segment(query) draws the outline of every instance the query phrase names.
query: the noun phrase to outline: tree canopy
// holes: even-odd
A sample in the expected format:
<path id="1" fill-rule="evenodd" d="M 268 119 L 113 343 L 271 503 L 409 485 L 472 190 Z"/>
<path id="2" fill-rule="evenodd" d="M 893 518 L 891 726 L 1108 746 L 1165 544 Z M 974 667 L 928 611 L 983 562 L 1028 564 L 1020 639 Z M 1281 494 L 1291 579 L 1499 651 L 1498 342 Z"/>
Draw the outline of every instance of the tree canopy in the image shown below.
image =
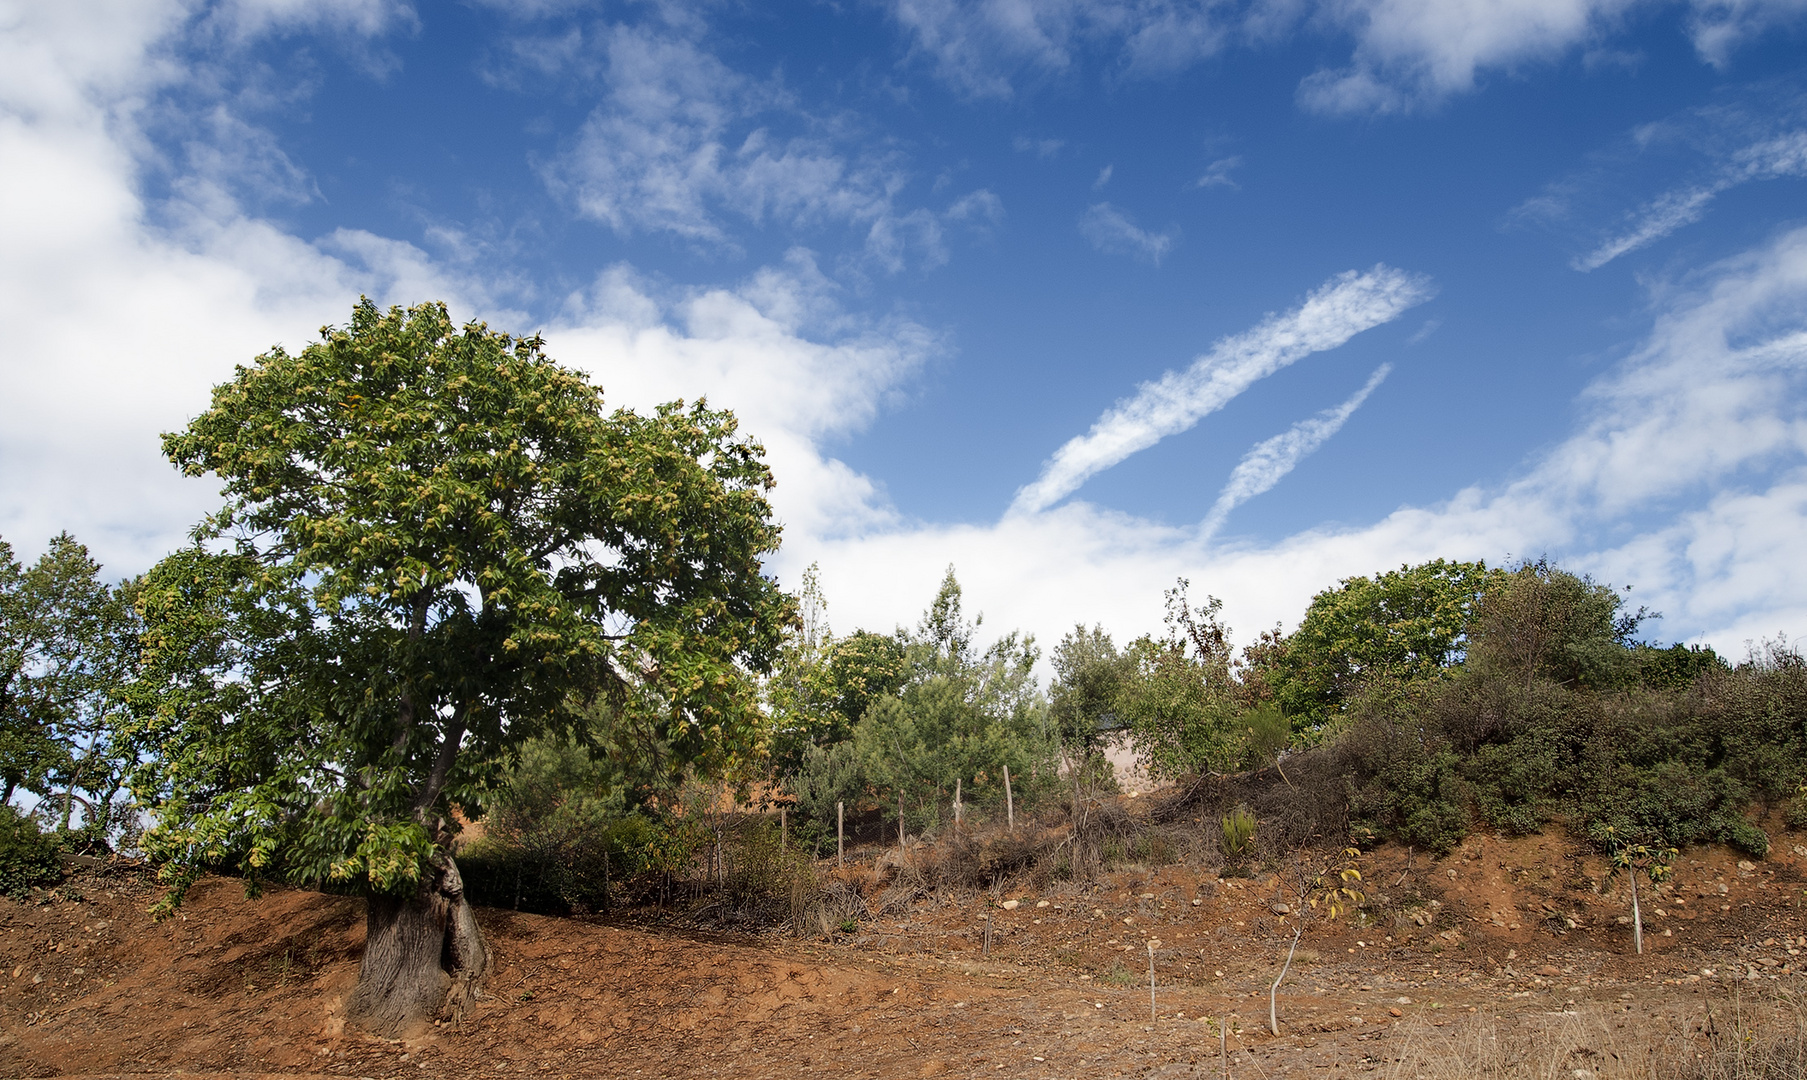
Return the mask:
<path id="1" fill-rule="evenodd" d="M 129 766 L 129 750 L 115 736 L 121 703 L 117 690 L 132 673 L 138 657 L 138 621 L 132 605 L 137 583 L 104 584 L 100 567 L 84 545 L 65 533 L 52 539 L 39 561 L 26 567 L 15 560 L 11 546 L 0 540 L 0 781 L 5 785 L 0 804 L 10 803 L 16 791 L 28 791 L 42 800 L 40 814 L 68 830 L 78 817 L 82 825 L 103 834 L 126 809 L 116 804 Z"/>
<path id="2" fill-rule="evenodd" d="M 196 528 L 197 546 L 165 559 L 145 582 L 146 668 L 135 693 L 135 735 L 149 755 L 138 790 L 158 811 L 149 842 L 179 884 L 208 863 L 229 862 L 248 875 L 339 882 L 409 908 L 436 896 L 456 909 L 463 901 L 447 849 L 458 808 L 474 813 L 499 769 L 526 740 L 553 730 L 583 735 L 582 710 L 600 700 L 645 749 L 716 769 L 753 742 L 760 728 L 753 673 L 769 667 L 796 608 L 760 567 L 780 538 L 765 495 L 772 483 L 758 444 L 739 437 L 731 414 L 671 403 L 648 415 L 604 410 L 600 389 L 542 355 L 540 338 L 513 338 L 476 323 L 455 327 L 442 304 L 383 311 L 364 300 L 344 328 L 329 328 L 296 355 L 274 348 L 215 390 L 211 406 L 164 446 L 187 475 L 220 477 L 225 505 Z M 421 994 L 402 978 L 362 1002 L 384 1027 L 419 1015 Z M 360 993 L 374 982 L 368 951 Z"/>
<path id="3" fill-rule="evenodd" d="M 1437 560 L 1368 576 L 1351 577 L 1315 595 L 1299 627 L 1276 652 L 1267 675 L 1277 701 L 1298 732 L 1310 732 L 1337 717 L 1350 697 L 1362 686 L 1380 679 L 1410 681 L 1442 673 L 1463 659 L 1468 630 L 1481 597 L 1504 576 L 1480 562 Z"/>

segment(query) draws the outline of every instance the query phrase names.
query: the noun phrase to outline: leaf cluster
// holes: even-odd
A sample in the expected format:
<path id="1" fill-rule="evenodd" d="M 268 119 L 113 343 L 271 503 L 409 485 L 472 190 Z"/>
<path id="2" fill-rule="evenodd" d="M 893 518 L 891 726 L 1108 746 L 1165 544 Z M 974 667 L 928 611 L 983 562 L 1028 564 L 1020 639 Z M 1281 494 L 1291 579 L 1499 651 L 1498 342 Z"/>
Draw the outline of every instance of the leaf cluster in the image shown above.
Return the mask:
<path id="1" fill-rule="evenodd" d="M 605 410 L 599 388 L 541 354 L 542 341 L 452 323 L 442 304 L 380 310 L 367 301 L 297 354 L 274 348 L 215 390 L 211 407 L 163 445 L 185 474 L 218 476 L 225 504 L 195 529 L 196 546 L 164 560 L 145 586 L 146 670 L 137 692 L 132 732 L 150 762 L 137 776 L 139 796 L 159 809 L 150 842 L 178 878 L 212 862 L 383 891 L 407 888 L 455 830 L 454 806 L 473 812 L 517 748 L 543 733 L 583 733 L 577 709 L 607 701 L 623 739 L 705 770 L 724 770 L 756 743 L 761 730 L 754 673 L 770 667 L 796 610 L 760 566 L 779 541 L 766 494 L 772 483 L 758 444 L 740 437 L 732 414 L 673 402 L 647 415 Z"/>

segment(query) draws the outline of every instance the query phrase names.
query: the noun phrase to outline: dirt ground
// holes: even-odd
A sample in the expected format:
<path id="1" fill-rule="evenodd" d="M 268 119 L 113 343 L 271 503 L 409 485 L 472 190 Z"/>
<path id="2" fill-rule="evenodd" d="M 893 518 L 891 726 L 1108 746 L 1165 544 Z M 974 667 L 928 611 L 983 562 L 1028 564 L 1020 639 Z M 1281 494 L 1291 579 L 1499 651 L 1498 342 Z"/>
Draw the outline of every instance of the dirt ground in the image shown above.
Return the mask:
<path id="1" fill-rule="evenodd" d="M 821 940 L 684 933 L 637 921 L 566 920 L 487 909 L 479 914 L 497 959 L 482 1002 L 465 1023 L 396 1042 L 346 1029 L 338 1010 L 354 979 L 364 931 L 360 901 L 287 889 L 250 902 L 237 881 L 203 880 L 177 917 L 155 924 L 145 912 L 158 890 L 140 872 L 118 867 L 89 872 L 31 903 L 0 900 L 0 1076 L 308 1076 L 919 1077 L 1429 1076 L 1466 1046 L 1545 1058 L 1560 1077 L 1635 1075 L 1633 1056 L 1686 1054 L 1709 1025 L 1770 1008 L 1807 989 L 1807 835 L 1778 831 L 1771 857 L 1755 864 L 1719 848 L 1687 852 L 1668 887 L 1644 897 L 1647 954 L 1633 956 L 1626 898 L 1599 858 L 1560 837 L 1476 838 L 1440 861 L 1388 847 L 1362 857 L 1368 903 L 1336 924 L 1312 922 L 1279 998 L 1280 1037 L 1267 1033 L 1267 993 L 1296 925 L 1273 874 L 1231 879 L 1188 865 L 1119 869 L 1091 888 L 917 899 L 908 907 Z M 1152 1015 L 1148 975 L 1151 952 L 1156 973 Z"/>

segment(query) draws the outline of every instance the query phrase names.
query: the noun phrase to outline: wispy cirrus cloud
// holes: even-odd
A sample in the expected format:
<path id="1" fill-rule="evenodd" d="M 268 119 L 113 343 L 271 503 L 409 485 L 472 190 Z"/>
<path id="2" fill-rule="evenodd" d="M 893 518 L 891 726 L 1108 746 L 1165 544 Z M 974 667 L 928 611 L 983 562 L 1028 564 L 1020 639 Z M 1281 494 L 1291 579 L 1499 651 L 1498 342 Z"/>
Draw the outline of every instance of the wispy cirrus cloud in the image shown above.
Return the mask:
<path id="1" fill-rule="evenodd" d="M 1243 164 L 1243 158 L 1239 155 L 1214 160 L 1194 184 L 1197 188 L 1227 187 L 1233 189 L 1240 187 L 1230 174 Z"/>
<path id="2" fill-rule="evenodd" d="M 1725 67 L 1736 49 L 1764 33 L 1807 17 L 1807 3 L 1802 0 L 1693 0 L 1690 32 L 1694 45 L 1703 59 L 1717 67 Z"/>
<path id="3" fill-rule="evenodd" d="M 1665 192 L 1632 214 L 1630 227 L 1570 262 L 1574 268 L 1585 272 L 1597 269 L 1616 259 L 1656 241 L 1700 219 L 1718 195 L 1749 182 L 1778 178 L 1807 176 L 1807 130 L 1793 130 L 1737 149 L 1706 179 Z"/>
<path id="4" fill-rule="evenodd" d="M 1129 255 L 1158 265 L 1178 240 L 1179 234 L 1175 226 L 1157 233 L 1142 229 L 1123 211 L 1108 202 L 1091 205 L 1079 220 L 1079 231 L 1100 252 Z M 1109 181 L 1108 166 L 1095 187 Z"/>
<path id="5" fill-rule="evenodd" d="M 1218 531 L 1235 508 L 1272 488 L 1304 459 L 1320 447 L 1337 432 L 1391 372 L 1391 364 L 1382 364 L 1356 393 L 1342 403 L 1295 424 L 1285 432 L 1258 443 L 1242 456 L 1201 526 L 1201 535 L 1208 539 Z"/>
<path id="6" fill-rule="evenodd" d="M 1135 394 L 1107 410 L 1085 435 L 1076 437 L 1057 449 L 1035 481 L 1019 490 L 1011 506 L 1012 513 L 1030 513 L 1046 509 L 1079 488 L 1090 477 L 1173 434 L 1185 431 L 1238 396 L 1255 382 L 1311 354 L 1338 347 L 1358 333 L 1389 322 L 1434 294 L 1429 279 L 1379 264 L 1367 272 L 1348 271 L 1331 279 L 1289 312 L 1270 315 L 1248 331 L 1222 339 L 1185 369 L 1141 385 Z"/>
<path id="7" fill-rule="evenodd" d="M 1074 68 L 1088 51 L 1104 51 L 1112 57 L 1113 69 L 1127 76 L 1157 75 L 1181 69 L 1220 50 L 1235 22 L 1227 5 L 1199 0 L 890 0 L 891 15 L 910 38 L 913 54 L 926 58 L 939 78 L 965 95 L 975 98 L 1011 99 L 1020 83 L 1032 83 L 1058 76 Z"/>
<path id="8" fill-rule="evenodd" d="M 615 25 L 594 34 L 606 99 L 587 119 L 571 147 L 543 171 L 550 187 L 570 200 L 579 214 L 623 234 L 666 233 L 706 247 L 735 249 L 734 222 L 757 227 L 770 223 L 794 230 L 837 226 L 863 232 L 865 256 L 892 273 L 913 260 L 931 266 L 947 261 L 946 233 L 951 224 L 988 224 L 1000 218 L 1002 203 L 993 192 L 979 188 L 942 209 L 899 206 L 898 195 L 910 173 L 894 152 L 861 148 L 856 132 L 805 113 L 777 79 L 755 79 L 730 68 L 700 43 L 703 28 Z M 586 46 L 565 43 L 560 48 L 577 54 Z"/>
<path id="9" fill-rule="evenodd" d="M 1158 76 L 1184 69 L 1234 46 L 1261 47 L 1311 31 L 1340 30 L 1353 44 L 1347 62 L 1319 70 L 1301 82 L 1296 99 L 1306 110 L 1334 114 L 1398 113 L 1419 110 L 1472 90 L 1489 72 L 1513 72 L 1532 64 L 1556 62 L 1580 48 L 1609 47 L 1632 14 L 1662 6 L 1655 0 L 1273 0 L 1245 5 L 1197 0 L 888 0 L 892 17 L 910 41 L 912 55 L 923 58 L 941 80 L 971 98 L 1009 99 L 1026 87 L 1069 76 L 1091 62 L 1109 78 Z M 1807 0 L 1688 0 L 1684 28 L 1703 61 L 1723 67 L 1738 48 L 1762 35 L 1807 20 Z"/>

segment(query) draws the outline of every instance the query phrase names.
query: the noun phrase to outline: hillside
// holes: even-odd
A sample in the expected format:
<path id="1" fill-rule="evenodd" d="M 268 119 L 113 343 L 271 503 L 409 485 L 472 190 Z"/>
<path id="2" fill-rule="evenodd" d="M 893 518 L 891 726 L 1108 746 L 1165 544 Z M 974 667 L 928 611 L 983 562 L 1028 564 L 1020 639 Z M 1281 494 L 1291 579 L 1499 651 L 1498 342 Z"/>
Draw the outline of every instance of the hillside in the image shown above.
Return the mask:
<path id="1" fill-rule="evenodd" d="M 626 919 L 611 924 L 484 910 L 480 918 L 497 956 L 484 1001 L 464 1025 L 396 1043 L 347 1031 L 336 1012 L 354 977 L 363 931 L 360 902 L 291 889 L 248 902 L 236 880 L 205 879 L 176 918 L 154 924 L 144 912 L 156 888 L 129 865 L 89 872 L 26 904 L 0 899 L 0 1075 L 640 1076 L 653 1077 L 1223 1075 L 1214 1017 L 1229 1016 L 1231 1075 L 1447 1075 L 1460 1056 L 1491 1052 L 1565 1065 L 1560 1075 L 1650 1075 L 1638 1061 L 1707 1052 L 1706 1029 L 1786 1011 L 1807 967 L 1807 838 L 1783 832 L 1770 860 L 1754 865 L 1718 848 L 1686 852 L 1671 885 L 1647 899 L 1649 955 L 1633 957 L 1622 903 L 1598 858 L 1555 837 L 1475 838 L 1443 861 L 1387 847 L 1365 857 L 1371 898 L 1358 920 L 1313 930 L 1280 998 L 1281 1038 L 1266 1035 L 1267 991 L 1289 932 L 1270 878 L 1222 879 L 1182 865 L 1114 871 L 1094 889 L 1065 888 L 1037 896 L 920 896 L 829 940 L 715 936 Z M 1149 939 L 1155 939 L 1158 1019 L 1151 1021 L 1147 974 Z"/>

